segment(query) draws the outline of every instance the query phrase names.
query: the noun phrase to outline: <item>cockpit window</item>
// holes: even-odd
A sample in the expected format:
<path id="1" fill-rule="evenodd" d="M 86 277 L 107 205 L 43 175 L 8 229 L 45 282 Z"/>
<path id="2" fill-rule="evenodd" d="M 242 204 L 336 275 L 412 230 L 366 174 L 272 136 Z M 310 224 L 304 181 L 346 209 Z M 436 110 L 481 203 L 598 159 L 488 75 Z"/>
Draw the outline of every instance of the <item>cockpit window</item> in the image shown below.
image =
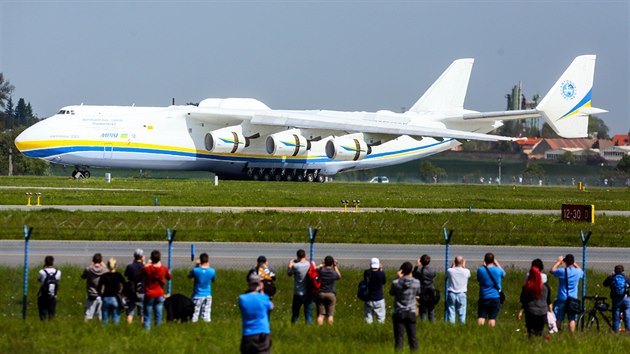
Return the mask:
<path id="1" fill-rule="evenodd" d="M 65 114 L 66 111 L 65 110 L 61 110 L 57 113 L 60 115 Z"/>
<path id="2" fill-rule="evenodd" d="M 75 111 L 73 110 L 61 110 L 56 114 L 61 115 L 74 115 L 75 113 Z"/>

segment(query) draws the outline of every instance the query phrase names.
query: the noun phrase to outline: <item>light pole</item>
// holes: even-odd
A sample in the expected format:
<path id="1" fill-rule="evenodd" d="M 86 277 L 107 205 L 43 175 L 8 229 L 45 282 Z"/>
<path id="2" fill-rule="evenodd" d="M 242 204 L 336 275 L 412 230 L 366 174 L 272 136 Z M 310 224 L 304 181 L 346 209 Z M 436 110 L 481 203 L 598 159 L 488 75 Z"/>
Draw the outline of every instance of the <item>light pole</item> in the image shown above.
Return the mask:
<path id="1" fill-rule="evenodd" d="M 502 183 L 502 173 L 501 166 L 502 158 L 502 154 L 497 158 L 498 166 L 498 184 L 501 185 Z"/>

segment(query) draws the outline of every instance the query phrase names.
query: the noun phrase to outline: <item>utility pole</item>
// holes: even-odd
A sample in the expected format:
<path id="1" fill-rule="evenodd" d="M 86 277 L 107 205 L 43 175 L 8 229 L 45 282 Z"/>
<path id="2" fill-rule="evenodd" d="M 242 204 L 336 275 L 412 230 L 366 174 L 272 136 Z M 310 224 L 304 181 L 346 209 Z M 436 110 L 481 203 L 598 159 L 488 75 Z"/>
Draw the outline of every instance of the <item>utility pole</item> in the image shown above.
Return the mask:
<path id="1" fill-rule="evenodd" d="M 9 147 L 8 167 L 8 176 L 12 176 L 13 174 L 12 156 L 12 147 Z"/>

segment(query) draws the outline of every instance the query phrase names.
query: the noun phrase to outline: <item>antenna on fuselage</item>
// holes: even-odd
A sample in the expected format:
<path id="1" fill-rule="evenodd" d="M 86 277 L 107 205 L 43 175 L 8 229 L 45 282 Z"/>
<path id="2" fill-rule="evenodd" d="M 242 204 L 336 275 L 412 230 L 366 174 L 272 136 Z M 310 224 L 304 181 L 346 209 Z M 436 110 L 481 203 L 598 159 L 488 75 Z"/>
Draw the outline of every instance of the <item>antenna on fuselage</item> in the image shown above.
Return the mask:
<path id="1" fill-rule="evenodd" d="M 175 103 L 175 99 L 173 96 L 172 100 L 172 104 L 174 107 Z"/>

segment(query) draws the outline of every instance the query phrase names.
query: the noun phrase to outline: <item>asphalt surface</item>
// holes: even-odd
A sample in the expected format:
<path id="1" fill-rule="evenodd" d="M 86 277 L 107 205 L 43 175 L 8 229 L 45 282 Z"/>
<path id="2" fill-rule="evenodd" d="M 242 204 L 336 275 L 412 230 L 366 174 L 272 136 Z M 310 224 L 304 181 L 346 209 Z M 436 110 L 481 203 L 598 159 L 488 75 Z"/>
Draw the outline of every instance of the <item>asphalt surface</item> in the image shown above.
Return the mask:
<path id="1" fill-rule="evenodd" d="M 46 255 L 54 255 L 57 264 L 88 265 L 94 253 L 99 252 L 103 254 L 104 260 L 113 257 L 124 263 L 130 262 L 135 248 L 142 248 L 147 255 L 154 249 L 161 250 L 164 263 L 167 262 L 168 242 L 94 241 L 50 241 L 30 240 L 29 245 L 29 265 L 34 266 L 41 266 Z M 445 245 L 401 245 L 379 244 L 319 244 L 315 243 L 315 260 L 321 262 L 326 255 L 332 255 L 338 260 L 340 267 L 367 268 L 371 257 L 378 257 L 386 269 L 397 269 L 403 261 L 414 261 L 422 254 L 429 254 L 432 258 L 432 264 L 440 270 L 444 269 Z M 265 255 L 272 266 L 277 270 L 283 270 L 289 260 L 295 257 L 296 249 L 303 248 L 309 255 L 309 243 L 239 243 L 195 242 L 196 258 L 202 251 L 209 254 L 211 264 L 217 268 L 247 269 L 253 267 L 258 255 Z M 451 245 L 449 259 L 461 254 L 467 261 L 467 267 L 475 269 L 480 265 L 486 252 L 493 252 L 498 260 L 504 268 L 513 267 L 523 269 L 528 268 L 532 259 L 540 258 L 544 261 L 546 269 L 550 268 L 559 256 L 569 253 L 574 254 L 577 263 L 582 265 L 582 247 L 477 246 Z M 630 248 L 593 248 L 587 250 L 588 268 L 609 272 L 617 264 L 629 264 Z M 24 262 L 25 241 L 21 240 L 0 240 L 0 265 L 9 266 L 21 266 Z M 191 267 L 191 242 L 173 242 L 173 267 Z"/>
<path id="2" fill-rule="evenodd" d="M 20 210 L 25 211 L 43 209 L 51 209 L 69 211 L 111 211 L 162 212 L 166 211 L 175 212 L 207 212 L 218 213 L 229 212 L 234 213 L 256 211 L 299 212 L 344 212 L 344 209 L 339 207 L 225 207 L 207 206 L 203 207 L 197 206 L 125 206 L 103 205 L 48 205 L 36 206 L 14 205 L 0 205 L 0 211 L 7 210 Z M 507 214 L 550 215 L 556 215 L 560 216 L 560 210 L 509 209 L 481 209 L 437 208 L 433 209 L 425 208 L 359 208 L 359 212 L 404 211 L 410 213 L 433 213 L 456 212 L 494 213 Z M 630 216 L 630 211 L 608 210 L 596 210 L 596 216 L 606 215 L 611 216 Z M 355 212 L 355 207 L 348 207 L 346 212 Z"/>

